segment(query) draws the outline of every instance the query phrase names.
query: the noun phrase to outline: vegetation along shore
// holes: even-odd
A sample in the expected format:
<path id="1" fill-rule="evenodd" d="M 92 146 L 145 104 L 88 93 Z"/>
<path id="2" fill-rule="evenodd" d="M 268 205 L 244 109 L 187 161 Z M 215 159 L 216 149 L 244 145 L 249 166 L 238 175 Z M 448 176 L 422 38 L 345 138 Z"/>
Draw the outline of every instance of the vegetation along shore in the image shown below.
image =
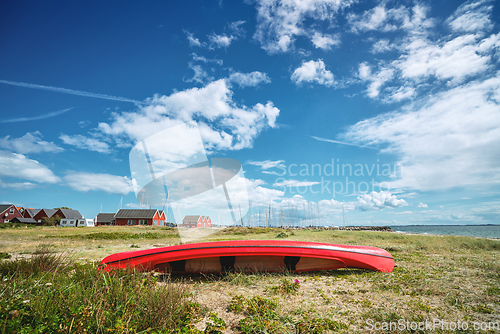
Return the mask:
<path id="1" fill-rule="evenodd" d="M 442 328 L 418 329 L 423 333 L 497 333 L 500 317 L 500 241 L 470 237 L 403 234 L 380 231 L 361 231 L 321 229 L 228 228 L 211 235 L 209 241 L 247 239 L 285 239 L 374 246 L 388 250 L 395 259 L 396 267 L 391 274 L 354 269 L 345 269 L 297 274 L 293 273 L 230 273 L 214 276 L 208 275 L 174 276 L 122 271 L 111 274 L 99 271 L 98 263 L 105 256 L 117 252 L 166 246 L 180 243 L 176 230 L 171 228 L 133 226 L 129 227 L 107 227 L 98 229 L 41 227 L 1 229 L 0 296 L 0 333 L 333 333 L 361 333 L 383 331 L 382 324 L 401 324 L 399 328 L 388 328 L 383 332 L 406 333 L 415 332 L 409 325 L 441 320 Z M 458 331 L 453 325 L 459 323 L 469 326 Z"/>

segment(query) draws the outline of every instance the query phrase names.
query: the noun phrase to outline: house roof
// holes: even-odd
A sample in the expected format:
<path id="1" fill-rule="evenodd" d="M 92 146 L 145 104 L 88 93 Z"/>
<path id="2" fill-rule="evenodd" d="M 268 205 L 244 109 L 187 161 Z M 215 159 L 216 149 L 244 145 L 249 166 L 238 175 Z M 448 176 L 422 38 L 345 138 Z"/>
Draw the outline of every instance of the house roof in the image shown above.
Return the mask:
<path id="1" fill-rule="evenodd" d="M 8 204 L 6 205 L 0 205 L 0 213 L 2 213 L 7 210 L 13 206 L 13 204 Z"/>
<path id="2" fill-rule="evenodd" d="M 11 222 L 17 221 L 16 222 L 27 224 L 35 224 L 38 222 L 35 219 L 31 218 L 21 218 L 17 217 L 11 220 Z"/>
<path id="3" fill-rule="evenodd" d="M 64 214 L 65 218 L 74 219 L 82 219 L 83 217 L 78 210 L 62 209 L 60 209 L 63 214 Z"/>
<path id="4" fill-rule="evenodd" d="M 158 210 L 154 209 L 120 209 L 115 215 L 114 217 L 116 218 L 147 219 L 152 219 Z"/>
<path id="5" fill-rule="evenodd" d="M 27 211 L 28 213 L 31 217 L 32 218 L 42 209 L 36 209 L 29 208 L 25 209 L 26 213 Z"/>
<path id="6" fill-rule="evenodd" d="M 98 223 L 102 223 L 111 222 L 115 220 L 114 216 L 116 215 L 113 213 L 99 213 L 96 218 L 96 222 Z"/>
<path id="7" fill-rule="evenodd" d="M 45 213 L 49 218 L 53 216 L 53 215 L 58 211 L 54 209 L 41 209 L 41 210 L 37 212 L 37 214 L 42 210 L 45 212 Z"/>
<path id="8" fill-rule="evenodd" d="M 195 223 L 199 220 L 200 216 L 201 215 L 187 215 L 183 218 L 182 222 L 185 223 Z"/>

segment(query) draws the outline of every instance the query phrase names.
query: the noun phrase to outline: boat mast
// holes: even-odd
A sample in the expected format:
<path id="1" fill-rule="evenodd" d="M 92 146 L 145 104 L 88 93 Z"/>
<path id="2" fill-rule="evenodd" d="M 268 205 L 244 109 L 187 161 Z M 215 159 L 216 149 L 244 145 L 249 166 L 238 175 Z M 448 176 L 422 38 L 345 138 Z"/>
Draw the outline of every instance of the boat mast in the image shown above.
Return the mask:
<path id="1" fill-rule="evenodd" d="M 344 229 L 346 225 L 345 220 L 344 205 L 345 204 L 342 204 L 342 208 L 343 218 L 343 223 Z"/>

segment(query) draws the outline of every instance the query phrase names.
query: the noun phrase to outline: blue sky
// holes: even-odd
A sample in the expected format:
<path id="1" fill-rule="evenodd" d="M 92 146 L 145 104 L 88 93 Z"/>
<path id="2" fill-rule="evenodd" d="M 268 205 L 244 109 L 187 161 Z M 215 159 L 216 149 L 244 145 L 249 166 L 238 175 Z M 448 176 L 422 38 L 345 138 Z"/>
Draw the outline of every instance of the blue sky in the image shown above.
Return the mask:
<path id="1" fill-rule="evenodd" d="M 296 208 L 297 216 L 308 216 L 314 207 L 322 224 L 342 225 L 342 206 L 349 225 L 462 224 L 500 223 L 500 40 L 499 25 L 500 9 L 496 1 L 459 2 L 300 0 L 219 1 L 84 2 L 80 3 L 57 1 L 32 2 L 4 1 L 0 6 L 0 147 L 0 202 L 35 208 L 67 206 L 80 210 L 88 219 L 100 212 L 113 212 L 122 207 L 141 207 L 135 196 L 128 155 L 134 144 L 179 122 L 197 121 L 208 157 L 232 157 L 242 162 L 252 208 Z"/>

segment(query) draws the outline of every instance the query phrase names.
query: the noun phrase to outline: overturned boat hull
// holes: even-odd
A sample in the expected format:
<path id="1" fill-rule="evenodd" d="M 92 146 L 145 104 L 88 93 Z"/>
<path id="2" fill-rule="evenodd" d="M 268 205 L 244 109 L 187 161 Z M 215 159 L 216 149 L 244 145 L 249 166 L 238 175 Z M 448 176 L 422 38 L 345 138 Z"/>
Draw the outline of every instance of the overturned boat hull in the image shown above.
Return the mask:
<path id="1" fill-rule="evenodd" d="M 247 272 L 272 272 L 288 270 L 294 272 L 299 272 L 336 269 L 348 267 L 365 269 L 384 272 L 391 272 L 394 267 L 394 259 L 388 252 L 380 248 L 363 246 L 340 245 L 324 243 L 281 240 L 236 240 L 232 241 L 209 242 L 185 244 L 145 250 L 132 251 L 114 254 L 103 259 L 100 264 L 107 272 L 120 268 L 134 268 L 145 271 L 152 271 L 178 273 L 216 273 L 228 271 Z"/>

